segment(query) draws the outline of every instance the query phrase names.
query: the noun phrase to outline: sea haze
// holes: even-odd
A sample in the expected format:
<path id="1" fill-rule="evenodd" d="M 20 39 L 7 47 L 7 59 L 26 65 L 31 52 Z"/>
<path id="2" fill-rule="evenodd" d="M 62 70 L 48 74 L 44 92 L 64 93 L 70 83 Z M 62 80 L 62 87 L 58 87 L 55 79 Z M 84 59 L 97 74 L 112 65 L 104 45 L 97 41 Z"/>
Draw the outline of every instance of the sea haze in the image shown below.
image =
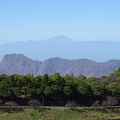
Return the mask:
<path id="1" fill-rule="evenodd" d="M 77 42 L 73 40 L 68 37 L 62 36 L 56 36 L 56 37 L 45 40 L 37 41 L 22 41 L 10 43 L 0 45 L 0 60 L 6 54 L 17 53 L 24 54 L 24 55 L 36 60 L 42 61 L 46 59 L 54 57 L 58 57 L 68 59 L 79 59 L 83 58 L 90 59 L 100 62 L 106 61 L 110 59 L 120 59 L 120 53 L 119 55 L 120 47 L 120 42 L 104 41 L 82 41 Z"/>

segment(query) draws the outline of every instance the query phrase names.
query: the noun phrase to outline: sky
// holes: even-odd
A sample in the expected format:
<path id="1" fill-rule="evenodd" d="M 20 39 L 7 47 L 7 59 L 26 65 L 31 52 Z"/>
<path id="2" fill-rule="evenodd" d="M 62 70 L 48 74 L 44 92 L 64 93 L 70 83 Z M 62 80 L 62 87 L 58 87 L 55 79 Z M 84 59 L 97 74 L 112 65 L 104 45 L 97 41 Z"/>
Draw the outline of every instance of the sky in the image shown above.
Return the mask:
<path id="1" fill-rule="evenodd" d="M 120 41 L 120 0 L 0 0 L 0 43 L 3 43 L 16 41 L 37 40 L 41 40 L 59 35 L 64 35 L 69 37 L 77 41 L 102 41 L 106 40 L 115 41 Z"/>

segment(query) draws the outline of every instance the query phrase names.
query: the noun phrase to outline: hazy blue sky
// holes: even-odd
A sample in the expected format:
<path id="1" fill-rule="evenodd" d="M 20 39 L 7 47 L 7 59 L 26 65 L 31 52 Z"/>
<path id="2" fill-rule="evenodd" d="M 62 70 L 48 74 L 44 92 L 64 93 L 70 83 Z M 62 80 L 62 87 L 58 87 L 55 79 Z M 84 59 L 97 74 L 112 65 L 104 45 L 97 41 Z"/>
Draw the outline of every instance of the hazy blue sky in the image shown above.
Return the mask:
<path id="1" fill-rule="evenodd" d="M 0 43 L 8 42 L 12 41 L 29 40 L 39 40 L 58 35 L 64 35 L 69 37 L 75 40 L 120 40 L 120 0 L 0 0 Z"/>

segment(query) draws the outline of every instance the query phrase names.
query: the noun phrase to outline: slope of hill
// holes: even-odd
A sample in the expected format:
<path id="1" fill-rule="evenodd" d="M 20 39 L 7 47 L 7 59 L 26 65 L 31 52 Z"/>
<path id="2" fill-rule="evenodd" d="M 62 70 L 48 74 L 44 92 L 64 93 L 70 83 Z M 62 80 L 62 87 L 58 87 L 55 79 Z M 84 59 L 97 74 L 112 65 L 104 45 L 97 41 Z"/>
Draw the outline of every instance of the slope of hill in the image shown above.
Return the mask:
<path id="1" fill-rule="evenodd" d="M 0 74 L 21 74 L 23 75 L 31 73 L 35 75 L 46 74 L 46 73 L 50 75 L 56 73 L 60 73 L 61 75 L 70 74 L 78 75 L 83 74 L 89 76 L 97 76 L 97 77 L 109 74 L 119 68 L 120 68 L 120 60 L 112 60 L 105 62 L 99 63 L 101 62 L 97 62 L 90 60 L 86 59 L 70 60 L 59 58 L 51 58 L 46 60 L 42 62 L 37 61 L 33 60 L 32 60 L 21 54 L 8 54 L 10 55 L 5 55 L 3 59 L 0 63 Z"/>
<path id="2" fill-rule="evenodd" d="M 24 74 L 22 75 L 30 73 L 37 74 L 37 73 L 39 70 L 40 65 L 41 63 L 37 61 L 34 61 L 28 58 L 21 54 L 12 54 L 10 55 L 5 55 L 1 63 L 0 64 L 0 73 L 3 74 L 17 74 L 15 73 Z"/>

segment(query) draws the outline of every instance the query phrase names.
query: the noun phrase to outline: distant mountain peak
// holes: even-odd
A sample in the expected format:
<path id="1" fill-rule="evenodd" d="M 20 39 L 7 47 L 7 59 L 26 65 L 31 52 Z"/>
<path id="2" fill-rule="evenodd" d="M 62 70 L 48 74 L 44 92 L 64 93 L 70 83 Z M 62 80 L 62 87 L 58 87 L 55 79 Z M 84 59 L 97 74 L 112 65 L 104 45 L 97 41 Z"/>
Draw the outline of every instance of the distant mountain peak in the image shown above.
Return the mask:
<path id="1" fill-rule="evenodd" d="M 52 38 L 56 38 L 57 40 L 57 38 L 66 39 L 71 39 L 69 37 L 62 35 L 58 35 Z"/>
<path id="2" fill-rule="evenodd" d="M 103 62 L 110 59 L 120 59 L 119 50 L 120 52 L 120 42 L 116 42 L 94 41 L 93 42 L 89 41 L 79 41 L 73 40 L 70 38 L 62 35 L 58 35 L 58 36 L 51 38 L 43 40 L 31 41 L 26 41 L 12 42 L 7 44 L 1 45 L 0 46 L 0 62 L 1 60 L 5 54 L 16 53 L 20 53 L 24 54 L 29 57 L 33 59 L 42 61 L 48 58 L 55 57 L 57 56 L 61 58 L 72 59 L 86 58 L 94 60 Z"/>
<path id="3" fill-rule="evenodd" d="M 58 57 L 52 57 L 54 58 L 50 58 L 44 61 L 64 61 L 62 60 L 66 61 L 64 60 L 68 61 L 70 60 Z"/>
<path id="4" fill-rule="evenodd" d="M 16 61 L 18 62 L 20 60 L 26 60 L 24 59 L 29 60 L 31 60 L 24 55 L 22 54 L 6 54 L 3 58 L 2 62 Z"/>
<path id="5" fill-rule="evenodd" d="M 66 36 L 62 35 L 60 35 L 47 39 L 48 41 L 59 42 L 72 42 L 74 41 L 70 38 Z"/>
<path id="6" fill-rule="evenodd" d="M 3 59 L 8 59 L 12 57 L 26 57 L 26 56 L 22 54 L 18 54 L 14 53 L 15 54 L 6 54 Z"/>

